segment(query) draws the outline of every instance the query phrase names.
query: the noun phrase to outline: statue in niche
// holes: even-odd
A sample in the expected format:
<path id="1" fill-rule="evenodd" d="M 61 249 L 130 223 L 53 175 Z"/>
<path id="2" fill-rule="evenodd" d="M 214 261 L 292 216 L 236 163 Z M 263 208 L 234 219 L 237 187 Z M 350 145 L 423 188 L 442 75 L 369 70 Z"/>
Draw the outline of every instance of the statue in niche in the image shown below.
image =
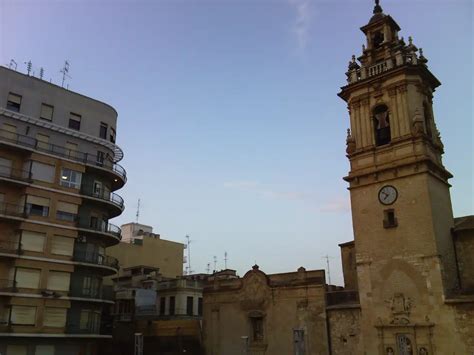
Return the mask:
<path id="1" fill-rule="evenodd" d="M 422 347 L 419 349 L 419 355 L 428 355 L 428 352 L 426 348 Z"/>
<path id="2" fill-rule="evenodd" d="M 389 347 L 387 347 L 386 350 L 386 355 L 394 355 L 394 351 L 393 348 Z"/>
<path id="3" fill-rule="evenodd" d="M 356 143 L 354 138 L 352 137 L 350 129 L 347 129 L 346 148 L 346 153 L 349 154 L 355 152 L 356 148 Z"/>

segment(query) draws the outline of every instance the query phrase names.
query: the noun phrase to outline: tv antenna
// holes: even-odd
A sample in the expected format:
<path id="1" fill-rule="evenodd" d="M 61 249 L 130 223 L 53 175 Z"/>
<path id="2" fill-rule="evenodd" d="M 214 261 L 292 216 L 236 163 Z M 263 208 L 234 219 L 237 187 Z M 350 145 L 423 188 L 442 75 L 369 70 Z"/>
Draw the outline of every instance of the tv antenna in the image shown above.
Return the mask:
<path id="1" fill-rule="evenodd" d="M 70 74 L 69 76 L 69 71 L 70 65 L 68 61 L 66 59 L 64 66 L 59 72 L 63 74 L 62 79 L 62 83 L 61 87 L 64 87 L 64 84 L 66 77 L 69 78 L 71 78 Z"/>
<path id="2" fill-rule="evenodd" d="M 138 224 L 140 212 L 140 197 L 138 200 L 136 215 L 136 223 Z"/>
<path id="3" fill-rule="evenodd" d="M 210 263 L 207 263 L 207 268 L 206 271 L 207 269 L 207 274 L 210 274 Z"/>
<path id="4" fill-rule="evenodd" d="M 213 257 L 214 265 L 214 272 L 217 272 L 217 257 L 215 256 Z"/>
<path id="5" fill-rule="evenodd" d="M 27 74 L 29 77 L 31 70 L 32 72 L 32 63 L 30 59 L 28 62 L 25 62 L 23 63 L 27 65 Z"/>
<path id="6" fill-rule="evenodd" d="M 17 62 L 13 59 L 11 59 L 9 65 L 9 69 L 12 69 L 13 66 L 15 71 L 17 70 Z"/>
<path id="7" fill-rule="evenodd" d="M 324 259 L 326 259 L 327 266 L 328 280 L 328 285 L 331 285 L 330 267 L 329 259 L 331 258 L 333 258 L 328 255 L 321 257 Z"/>
<path id="8" fill-rule="evenodd" d="M 227 269 L 227 263 L 228 257 L 227 259 L 228 254 L 225 250 L 224 257 L 225 269 Z"/>
<path id="9" fill-rule="evenodd" d="M 187 243 L 186 241 L 187 249 L 187 265 L 186 270 L 187 268 L 187 275 L 192 274 L 191 263 L 191 252 L 190 248 L 191 240 L 189 236 L 190 235 L 186 235 L 186 237 Z"/>
<path id="10" fill-rule="evenodd" d="M 44 74 L 44 69 L 42 66 L 40 69 L 39 76 L 42 81 Z"/>

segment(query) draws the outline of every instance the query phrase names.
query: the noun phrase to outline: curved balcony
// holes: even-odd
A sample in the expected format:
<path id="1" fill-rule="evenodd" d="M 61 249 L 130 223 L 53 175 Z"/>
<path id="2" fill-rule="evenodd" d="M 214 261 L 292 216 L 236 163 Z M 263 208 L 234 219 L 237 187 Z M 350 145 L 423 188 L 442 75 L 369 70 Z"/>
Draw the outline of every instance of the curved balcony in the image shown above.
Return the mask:
<path id="1" fill-rule="evenodd" d="M 72 279 L 69 293 L 69 297 L 81 298 L 95 300 L 101 300 L 105 301 L 109 303 L 114 301 L 115 297 L 112 286 L 101 286 L 94 288 L 83 288 L 83 280 L 80 280 L 80 284 L 75 280 Z M 77 301 L 83 301 L 82 299 Z"/>
<path id="2" fill-rule="evenodd" d="M 107 234 L 112 236 L 116 239 L 121 240 L 121 229 L 117 226 L 113 224 L 101 221 L 93 222 L 87 219 L 79 218 L 77 222 L 77 227 L 81 229 L 85 230 L 89 232 L 97 232 Z"/>
<path id="3" fill-rule="evenodd" d="M 87 165 L 91 167 L 112 172 L 115 177 L 113 180 L 115 189 L 121 188 L 125 184 L 127 179 L 125 170 L 121 165 L 114 163 L 108 159 L 100 159 L 95 155 L 88 153 L 73 150 L 60 146 L 39 141 L 32 137 L 0 129 L 0 141 L 6 142 L 12 144 L 31 150 L 39 151 L 54 155 L 59 157 L 73 160 Z"/>
<path id="4" fill-rule="evenodd" d="M 119 264 L 118 259 L 110 256 L 104 255 L 97 253 L 93 253 L 82 251 L 75 250 L 74 252 L 73 259 L 74 261 L 92 264 L 102 266 L 113 269 L 115 270 L 110 270 L 113 275 L 119 270 Z"/>
<path id="5" fill-rule="evenodd" d="M 81 194 L 90 197 L 102 200 L 108 204 L 114 206 L 111 210 L 113 216 L 110 217 L 115 217 L 119 215 L 123 212 L 124 208 L 124 202 L 123 198 L 119 195 L 115 193 L 103 191 L 93 191 L 92 187 L 81 187 Z"/>

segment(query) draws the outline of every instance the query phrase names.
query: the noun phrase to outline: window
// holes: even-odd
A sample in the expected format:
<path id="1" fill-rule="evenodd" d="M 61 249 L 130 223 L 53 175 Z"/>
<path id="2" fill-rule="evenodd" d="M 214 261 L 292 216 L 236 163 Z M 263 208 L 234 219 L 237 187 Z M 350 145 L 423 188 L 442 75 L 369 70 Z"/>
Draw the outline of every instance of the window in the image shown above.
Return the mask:
<path id="1" fill-rule="evenodd" d="M 7 345 L 6 350 L 6 355 L 27 355 L 28 351 L 28 349 L 26 345 Z"/>
<path id="2" fill-rule="evenodd" d="M 175 296 L 170 296 L 169 301 L 169 315 L 174 315 L 175 313 Z"/>
<path id="3" fill-rule="evenodd" d="M 40 118 L 47 120 L 52 121 L 53 114 L 54 108 L 53 106 L 42 103 L 41 108 Z"/>
<path id="4" fill-rule="evenodd" d="M 93 196 L 101 198 L 102 196 L 102 183 L 98 181 L 94 181 L 93 188 Z"/>
<path id="5" fill-rule="evenodd" d="M 83 309 L 82 311 L 81 309 L 80 320 L 80 329 L 83 330 L 87 330 L 91 332 L 89 333 L 95 333 L 99 331 L 100 327 L 100 318 L 101 312 L 99 311 L 91 310 L 87 310 Z"/>
<path id="6" fill-rule="evenodd" d="M 110 141 L 113 143 L 117 142 L 116 141 L 116 133 L 115 129 L 111 127 L 110 130 Z"/>
<path id="7" fill-rule="evenodd" d="M 44 326 L 53 327 L 61 327 L 59 328 L 65 327 L 66 323 L 66 320 L 67 308 L 47 307 L 44 309 L 43 324 Z"/>
<path id="8" fill-rule="evenodd" d="M 100 278 L 91 276 L 85 276 L 83 279 L 83 283 L 82 294 L 85 296 L 89 296 L 95 298 L 100 298 L 101 282 Z"/>
<path id="9" fill-rule="evenodd" d="M 69 157 L 75 158 L 77 156 L 78 146 L 77 144 L 70 142 L 66 142 L 65 146 L 66 150 L 66 156 Z"/>
<path id="10" fill-rule="evenodd" d="M 40 149 L 48 151 L 50 146 L 49 143 L 49 136 L 39 133 L 36 136 L 37 144 L 36 142 L 36 146 L 39 150 Z"/>
<path id="11" fill-rule="evenodd" d="M 30 306 L 19 306 L 13 305 L 11 308 L 11 323 L 15 325 L 35 325 L 36 317 L 36 307 Z"/>
<path id="12" fill-rule="evenodd" d="M 54 254 L 58 255 L 71 256 L 73 255 L 74 243 L 74 238 L 59 236 L 55 235 L 52 239 L 51 253 Z"/>
<path id="13" fill-rule="evenodd" d="M 78 205 L 60 201 L 57 202 L 56 211 L 56 217 L 58 220 L 69 221 L 73 222 L 76 220 L 78 211 Z"/>
<path id="14" fill-rule="evenodd" d="M 22 96 L 15 94 L 10 92 L 8 96 L 7 103 L 7 109 L 11 111 L 19 112 L 21 104 Z"/>
<path id="15" fill-rule="evenodd" d="M 255 341 L 259 341 L 263 340 L 264 336 L 263 329 L 263 317 L 259 316 L 255 316 L 257 317 L 251 317 L 252 333 L 252 340 Z"/>
<path id="16" fill-rule="evenodd" d="M 26 201 L 26 213 L 29 215 L 41 216 L 45 217 L 49 215 L 49 206 L 50 200 L 47 198 L 40 197 L 36 196 L 28 195 Z"/>
<path id="17" fill-rule="evenodd" d="M 33 180 L 37 180 L 52 183 L 54 182 L 55 172 L 55 166 L 46 164 L 36 161 L 31 161 L 31 177 Z"/>
<path id="18" fill-rule="evenodd" d="M 42 252 L 43 252 L 44 248 L 46 234 L 31 231 L 23 230 L 21 236 L 21 250 L 27 251 Z"/>
<path id="19" fill-rule="evenodd" d="M 165 307 L 166 297 L 160 297 L 160 315 L 165 315 Z"/>
<path id="20" fill-rule="evenodd" d="M 80 130 L 81 118 L 81 116 L 73 113 L 70 113 L 69 124 L 69 128 L 76 130 Z"/>
<path id="21" fill-rule="evenodd" d="M 193 314 L 193 308 L 194 298 L 192 296 L 188 296 L 187 299 L 186 313 L 188 316 L 192 316 Z"/>
<path id="22" fill-rule="evenodd" d="M 16 280 L 16 287 L 21 288 L 38 289 L 40 284 L 41 269 L 19 268 L 18 266 L 16 269 L 15 282 Z"/>
<path id="23" fill-rule="evenodd" d="M 61 173 L 60 185 L 63 186 L 73 188 L 80 189 L 82 176 L 82 173 L 77 171 L 66 168 L 62 168 Z"/>
<path id="24" fill-rule="evenodd" d="M 9 140 L 17 142 L 17 128 L 15 125 L 7 124 L 9 123 L 4 123 L 2 127 L 2 137 Z"/>
<path id="25" fill-rule="evenodd" d="M 373 116 L 375 132 L 375 142 L 377 146 L 384 145 L 390 143 L 391 139 L 390 123 L 389 118 L 389 114 L 387 106 L 381 105 L 375 108 L 373 112 Z"/>
<path id="26" fill-rule="evenodd" d="M 49 271 L 47 289 L 52 290 L 64 291 L 68 291 L 69 290 L 70 280 L 70 273 L 66 272 L 58 271 Z"/>
<path id="27" fill-rule="evenodd" d="M 101 122 L 100 127 L 100 129 L 99 134 L 100 138 L 107 139 L 107 133 L 108 125 L 105 123 Z"/>
<path id="28" fill-rule="evenodd" d="M 294 352 L 295 355 L 304 355 L 305 353 L 305 341 L 304 330 L 302 329 L 294 329 L 293 332 Z"/>
<path id="29" fill-rule="evenodd" d="M 0 176 L 3 176 L 10 177 L 11 175 L 12 161 L 8 159 L 1 157 L 0 158 Z"/>
<path id="30" fill-rule="evenodd" d="M 36 345 L 35 350 L 35 354 L 33 355 L 54 355 L 55 353 L 55 349 L 54 345 Z"/>
<path id="31" fill-rule="evenodd" d="M 373 44 L 374 48 L 380 48 L 384 41 L 384 35 L 383 33 L 379 31 L 380 32 L 376 32 L 373 38 Z"/>
<path id="32" fill-rule="evenodd" d="M 103 166 L 105 154 L 103 153 L 105 152 L 99 151 L 97 153 L 97 160 L 96 164 L 99 166 Z"/>
<path id="33" fill-rule="evenodd" d="M 201 316 L 203 315 L 203 299 L 204 298 L 200 297 L 198 299 L 198 315 Z"/>
<path id="34" fill-rule="evenodd" d="M 397 226 L 398 224 L 397 218 L 395 217 L 395 213 L 394 209 L 386 209 L 388 210 L 384 210 L 384 217 L 383 224 L 384 228 L 393 228 Z"/>

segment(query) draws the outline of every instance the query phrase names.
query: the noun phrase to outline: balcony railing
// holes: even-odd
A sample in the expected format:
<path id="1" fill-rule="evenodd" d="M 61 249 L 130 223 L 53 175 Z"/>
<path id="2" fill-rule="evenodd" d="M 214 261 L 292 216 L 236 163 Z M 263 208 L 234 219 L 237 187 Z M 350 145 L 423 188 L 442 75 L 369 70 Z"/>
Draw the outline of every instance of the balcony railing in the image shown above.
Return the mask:
<path id="1" fill-rule="evenodd" d="M 111 267 L 115 269 L 119 269 L 119 264 L 118 259 L 111 256 L 102 255 L 98 253 L 93 253 L 81 251 L 74 251 L 73 260 L 81 262 L 89 263 Z"/>
<path id="2" fill-rule="evenodd" d="M 121 229 L 117 226 L 113 224 L 100 221 L 94 222 L 88 219 L 80 218 L 79 218 L 77 222 L 78 229 L 79 228 L 86 229 L 104 233 L 110 234 L 116 237 L 117 238 L 121 239 Z"/>
<path id="3" fill-rule="evenodd" d="M 83 188 L 85 187 L 81 188 L 81 194 L 88 196 L 97 198 L 106 201 L 110 202 L 115 205 L 121 209 L 125 208 L 124 207 L 124 202 L 123 198 L 119 195 L 111 192 L 99 191 L 101 192 L 94 191 L 90 188 Z"/>
<path id="4" fill-rule="evenodd" d="M 358 304 L 359 302 L 359 295 L 358 291 L 335 291 L 333 292 L 327 292 L 326 295 L 327 302 L 327 306 L 332 306 L 346 304 Z"/>
<path id="5" fill-rule="evenodd" d="M 82 218 L 84 219 L 77 218 L 76 215 L 73 215 L 70 221 L 72 222 L 76 221 L 76 226 L 79 228 L 110 234 L 119 239 L 121 239 L 121 229 L 117 226 L 113 224 L 99 221 L 93 223 L 88 219 Z M 16 217 L 26 218 L 30 215 L 24 205 L 20 205 L 8 203 L 0 203 L 0 214 Z"/>
<path id="6" fill-rule="evenodd" d="M 31 182 L 32 181 L 31 176 L 32 178 L 31 172 L 23 170 L 18 169 L 14 169 L 8 166 L 0 165 L 0 177 L 23 181 L 27 182 Z"/>
<path id="7" fill-rule="evenodd" d="M 113 290 L 113 286 L 99 286 L 87 288 L 84 288 L 83 285 L 84 280 L 82 276 L 71 280 L 69 295 L 72 297 L 87 298 L 94 299 L 98 299 L 112 301 L 115 299 Z"/>
<path id="8" fill-rule="evenodd" d="M 121 177 L 124 182 L 126 181 L 126 172 L 124 168 L 108 159 L 100 159 L 95 155 L 65 148 L 64 146 L 60 146 L 39 141 L 35 138 L 0 129 L 0 140 L 6 141 L 18 145 L 44 152 L 86 164 L 101 167 L 112 171 Z"/>
<path id="9" fill-rule="evenodd" d="M 15 292 L 16 290 L 16 282 L 15 280 L 5 279 L 0 279 L 0 292 Z"/>
<path id="10" fill-rule="evenodd" d="M 21 253 L 21 249 L 20 245 L 17 241 L 7 240 L 0 240 L 0 253 L 19 254 Z"/>

